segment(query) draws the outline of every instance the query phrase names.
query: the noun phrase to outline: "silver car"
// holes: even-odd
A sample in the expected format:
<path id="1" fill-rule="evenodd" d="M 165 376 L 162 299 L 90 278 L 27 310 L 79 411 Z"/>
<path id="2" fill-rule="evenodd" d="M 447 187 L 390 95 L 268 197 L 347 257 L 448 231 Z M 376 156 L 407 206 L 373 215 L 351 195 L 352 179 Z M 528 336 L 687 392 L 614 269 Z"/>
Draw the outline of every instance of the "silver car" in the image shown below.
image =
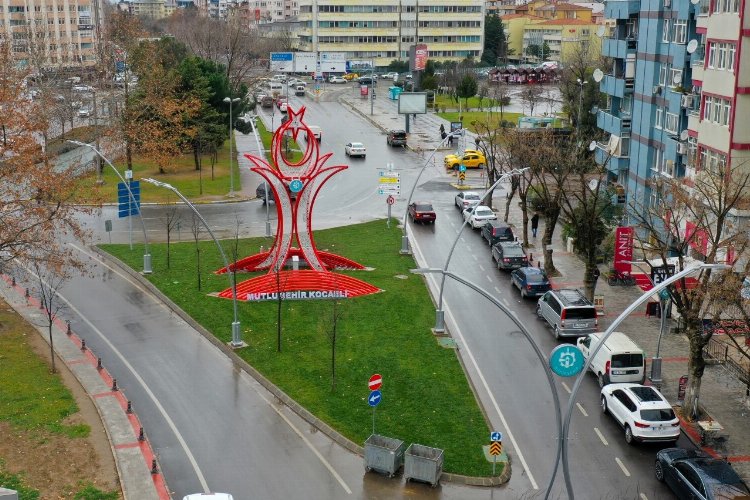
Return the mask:
<path id="1" fill-rule="evenodd" d="M 597 310 L 578 289 L 559 289 L 546 292 L 538 301 L 536 311 L 538 316 L 546 320 L 552 328 L 556 338 L 565 337 L 577 337 L 596 332 L 598 325 Z"/>

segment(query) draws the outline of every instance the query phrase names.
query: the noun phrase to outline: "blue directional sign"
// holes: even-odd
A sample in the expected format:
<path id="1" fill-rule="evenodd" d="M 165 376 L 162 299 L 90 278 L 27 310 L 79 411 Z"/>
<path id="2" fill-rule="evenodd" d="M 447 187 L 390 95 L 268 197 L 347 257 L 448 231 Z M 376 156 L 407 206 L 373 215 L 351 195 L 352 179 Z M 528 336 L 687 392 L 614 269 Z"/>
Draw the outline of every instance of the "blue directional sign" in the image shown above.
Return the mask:
<path id="1" fill-rule="evenodd" d="M 465 172 L 466 170 L 466 166 L 463 164 L 462 163 L 459 167 L 459 171 L 461 172 Z"/>
<path id="2" fill-rule="evenodd" d="M 583 367 L 584 363 L 584 358 L 582 353 L 577 346 L 563 344 L 556 347 L 552 352 L 549 359 L 550 368 L 558 375 L 564 377 L 570 377 L 579 374 Z"/>
<path id="3" fill-rule="evenodd" d="M 497 431 L 493 431 L 490 435 L 490 441 L 494 442 L 495 441 L 502 441 L 502 432 Z"/>
<path id="4" fill-rule="evenodd" d="M 299 179 L 294 179 L 290 182 L 289 187 L 291 192 L 296 193 L 300 192 L 302 190 L 303 186 L 303 182 Z"/>
<path id="5" fill-rule="evenodd" d="M 293 61 L 293 53 L 291 52 L 275 52 L 270 54 L 270 60 L 273 61 Z"/>
<path id="6" fill-rule="evenodd" d="M 131 181 L 129 187 L 133 195 L 132 199 L 125 183 L 118 183 L 118 217 L 121 218 L 139 214 L 140 202 L 140 181 Z"/>
<path id="7" fill-rule="evenodd" d="M 381 391 L 377 390 L 373 391 L 372 390 L 368 398 L 368 403 L 371 407 L 375 407 L 376 406 L 381 402 L 382 398 L 382 396 Z"/>

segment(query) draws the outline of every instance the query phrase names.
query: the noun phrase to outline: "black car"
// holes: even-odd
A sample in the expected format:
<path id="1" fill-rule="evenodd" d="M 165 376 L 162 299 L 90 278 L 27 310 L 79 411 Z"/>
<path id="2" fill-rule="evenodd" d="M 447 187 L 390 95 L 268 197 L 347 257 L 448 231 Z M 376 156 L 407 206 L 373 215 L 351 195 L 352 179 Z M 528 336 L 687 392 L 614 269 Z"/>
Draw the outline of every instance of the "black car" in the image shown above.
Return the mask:
<path id="1" fill-rule="evenodd" d="M 392 146 L 407 146 L 407 133 L 403 130 L 390 130 L 387 135 L 387 145 Z"/>
<path id="2" fill-rule="evenodd" d="M 746 499 L 750 497 L 750 489 L 739 477 L 732 467 L 727 461 L 710 457 L 696 450 L 689 450 L 678 448 L 669 448 L 658 451 L 655 466 L 655 475 L 657 480 L 666 482 L 679 499 L 713 500 Z"/>
<path id="3" fill-rule="evenodd" d="M 266 195 L 265 191 L 267 184 L 266 182 L 262 182 L 256 189 L 256 197 L 261 200 L 264 205 L 266 202 Z M 273 190 L 268 186 L 268 192 L 267 199 L 269 203 L 275 203 L 275 198 Z M 295 200 L 298 194 L 287 189 L 291 200 Z"/>
<path id="4" fill-rule="evenodd" d="M 511 228 L 507 223 L 500 221 L 490 221 L 482 227 L 481 236 L 487 240 L 490 247 L 501 241 L 514 241 L 515 237 Z"/>
<path id="5" fill-rule="evenodd" d="M 373 77 L 367 76 L 363 76 L 358 78 L 357 82 L 361 85 L 368 85 L 372 86 L 377 85 L 377 81 L 372 78 Z"/>
<path id="6" fill-rule="evenodd" d="M 492 259 L 496 262 L 498 269 L 504 269 L 511 270 L 520 268 L 528 265 L 528 260 L 520 242 L 502 242 L 502 241 L 492 246 Z"/>

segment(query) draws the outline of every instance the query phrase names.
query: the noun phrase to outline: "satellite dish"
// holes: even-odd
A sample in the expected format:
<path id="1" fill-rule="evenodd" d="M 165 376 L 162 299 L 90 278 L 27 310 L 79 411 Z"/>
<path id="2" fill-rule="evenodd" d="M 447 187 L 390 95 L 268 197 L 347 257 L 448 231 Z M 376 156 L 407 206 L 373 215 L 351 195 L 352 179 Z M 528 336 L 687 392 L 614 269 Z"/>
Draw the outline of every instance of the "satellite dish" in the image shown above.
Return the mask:
<path id="1" fill-rule="evenodd" d="M 592 140 L 589 145 L 589 150 L 593 152 L 596 148 L 597 146 L 597 142 Z"/>
<path id="2" fill-rule="evenodd" d="M 682 77 L 681 73 L 675 73 L 672 79 L 673 84 L 677 85 L 681 83 L 682 79 Z"/>
<path id="3" fill-rule="evenodd" d="M 601 81 L 603 78 L 604 74 L 602 70 L 598 68 L 594 70 L 593 74 L 593 78 L 597 83 Z"/>
<path id="4" fill-rule="evenodd" d="M 598 37 L 603 37 L 605 32 L 605 26 L 603 25 L 598 28 L 596 33 Z"/>
<path id="5" fill-rule="evenodd" d="M 686 49 L 687 53 L 690 54 L 694 53 L 698 46 L 698 41 L 694 39 L 688 42 Z"/>
<path id="6" fill-rule="evenodd" d="M 680 133 L 680 139 L 681 141 L 685 141 L 688 139 L 689 135 L 687 128 Z"/>

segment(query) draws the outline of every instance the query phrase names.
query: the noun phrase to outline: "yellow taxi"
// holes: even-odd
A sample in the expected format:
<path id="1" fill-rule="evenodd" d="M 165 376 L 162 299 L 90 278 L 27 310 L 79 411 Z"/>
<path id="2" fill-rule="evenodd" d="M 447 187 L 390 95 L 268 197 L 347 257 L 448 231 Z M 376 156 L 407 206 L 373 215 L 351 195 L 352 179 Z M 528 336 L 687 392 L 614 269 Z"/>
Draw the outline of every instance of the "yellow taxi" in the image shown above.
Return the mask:
<path id="1" fill-rule="evenodd" d="M 358 78 L 360 76 L 356 73 L 347 73 L 343 75 L 343 77 L 345 80 L 350 81 Z"/>
<path id="2" fill-rule="evenodd" d="M 460 165 L 463 165 L 467 168 L 483 168 L 487 162 L 482 152 L 475 150 L 465 150 L 462 155 L 457 155 L 453 154 L 445 156 L 444 161 L 445 168 L 449 170 L 458 170 Z"/>

